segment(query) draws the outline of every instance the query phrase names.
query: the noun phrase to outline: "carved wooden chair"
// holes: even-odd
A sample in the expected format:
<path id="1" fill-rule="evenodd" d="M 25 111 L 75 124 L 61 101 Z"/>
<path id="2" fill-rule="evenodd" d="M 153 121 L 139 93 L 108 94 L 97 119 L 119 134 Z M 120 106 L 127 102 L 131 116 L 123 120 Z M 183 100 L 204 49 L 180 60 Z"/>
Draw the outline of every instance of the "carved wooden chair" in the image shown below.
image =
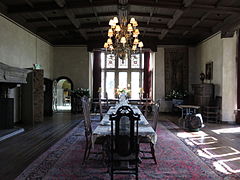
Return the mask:
<path id="1" fill-rule="evenodd" d="M 101 93 L 99 93 L 99 106 L 100 120 L 102 120 L 104 115 L 104 113 L 106 113 L 107 112 L 109 108 L 108 95 L 109 94 L 105 93 L 106 99 L 106 103 L 103 103 L 101 97 Z"/>
<path id="2" fill-rule="evenodd" d="M 110 158 L 109 164 L 110 168 L 109 172 L 112 180 L 115 174 L 135 174 L 137 180 L 138 178 L 138 170 L 139 156 L 138 158 L 139 153 L 138 130 L 138 122 L 140 119 L 140 114 L 134 114 L 132 109 L 128 106 L 122 106 L 117 110 L 116 114 L 110 115 L 111 126 L 110 147 L 110 155 L 109 160 Z"/>
<path id="3" fill-rule="evenodd" d="M 82 164 L 83 163 L 84 165 L 85 161 L 89 158 L 90 153 L 95 154 L 102 154 L 102 152 L 91 152 L 92 146 L 92 129 L 90 115 L 90 107 L 89 102 L 87 97 L 84 97 L 80 100 L 82 100 L 83 111 L 84 115 L 84 119 L 85 135 L 86 142 L 85 146 L 85 150 L 83 160 Z M 95 142 L 95 144 L 99 144 L 102 145 L 103 143 L 103 141 L 99 139 L 98 138 Z"/>
<path id="4" fill-rule="evenodd" d="M 156 165 L 157 163 L 155 154 L 155 150 L 154 145 L 148 137 L 141 137 L 140 140 L 140 144 L 148 144 L 150 148 L 150 150 L 140 150 L 141 153 L 143 153 L 143 157 L 140 158 L 144 159 L 153 159 Z M 152 127 L 156 133 L 157 127 L 157 125 L 159 117 L 160 101 L 159 99 L 155 104 L 154 107 L 154 111 L 152 123 L 151 122 Z M 151 154 L 151 156 L 145 156 L 145 154 Z"/>

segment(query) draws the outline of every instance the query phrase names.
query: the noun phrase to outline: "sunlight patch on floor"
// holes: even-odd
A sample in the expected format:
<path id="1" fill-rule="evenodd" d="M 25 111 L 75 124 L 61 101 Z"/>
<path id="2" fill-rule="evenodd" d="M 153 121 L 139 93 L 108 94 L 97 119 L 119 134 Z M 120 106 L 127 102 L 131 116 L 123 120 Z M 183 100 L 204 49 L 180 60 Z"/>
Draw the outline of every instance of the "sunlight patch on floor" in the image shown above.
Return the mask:
<path id="1" fill-rule="evenodd" d="M 237 128 L 225 128 L 221 129 L 213 130 L 212 131 L 217 134 L 232 133 L 239 133 L 240 135 L 240 127 L 235 127 Z"/>
<path id="2" fill-rule="evenodd" d="M 217 171 L 221 172 L 225 174 L 232 174 L 228 172 L 226 168 L 222 167 L 224 166 L 222 165 L 218 162 L 214 162 L 213 165 Z"/>
<path id="3" fill-rule="evenodd" d="M 185 138 L 200 137 L 204 137 L 209 135 L 207 134 L 206 133 L 202 131 L 197 131 L 199 132 L 183 132 L 177 133 L 177 136 L 181 138 Z"/>
<path id="4" fill-rule="evenodd" d="M 229 171 L 233 173 L 239 173 L 240 171 L 240 157 L 236 157 L 238 158 L 234 158 L 225 160 L 219 160 L 218 162 L 222 165 Z"/>
<path id="5" fill-rule="evenodd" d="M 214 157 L 222 157 L 232 155 L 240 154 L 240 152 L 237 150 L 229 146 L 224 146 L 220 147 L 206 148 L 203 149 L 204 153 L 205 151 L 209 156 Z"/>
<path id="6" fill-rule="evenodd" d="M 188 139 L 194 143 L 194 144 L 199 145 L 204 145 L 217 143 L 217 139 L 213 137 L 207 136 L 209 137 L 194 138 L 192 138 Z"/>

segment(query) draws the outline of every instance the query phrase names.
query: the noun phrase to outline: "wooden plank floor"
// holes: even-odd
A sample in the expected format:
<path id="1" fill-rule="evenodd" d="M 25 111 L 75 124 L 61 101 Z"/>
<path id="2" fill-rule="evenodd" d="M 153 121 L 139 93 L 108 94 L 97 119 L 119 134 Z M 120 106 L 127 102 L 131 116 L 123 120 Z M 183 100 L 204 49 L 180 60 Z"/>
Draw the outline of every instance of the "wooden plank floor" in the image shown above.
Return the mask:
<path id="1" fill-rule="evenodd" d="M 18 176 L 29 164 L 44 152 L 51 146 L 60 139 L 70 130 L 83 120 L 83 116 L 79 114 L 75 115 L 68 113 L 56 113 L 53 117 L 49 118 L 45 118 L 44 122 L 37 125 L 33 129 L 29 129 L 25 132 L 19 135 L 13 137 L 9 139 L 5 140 L 0 143 L 0 179 L 11 180 Z"/>

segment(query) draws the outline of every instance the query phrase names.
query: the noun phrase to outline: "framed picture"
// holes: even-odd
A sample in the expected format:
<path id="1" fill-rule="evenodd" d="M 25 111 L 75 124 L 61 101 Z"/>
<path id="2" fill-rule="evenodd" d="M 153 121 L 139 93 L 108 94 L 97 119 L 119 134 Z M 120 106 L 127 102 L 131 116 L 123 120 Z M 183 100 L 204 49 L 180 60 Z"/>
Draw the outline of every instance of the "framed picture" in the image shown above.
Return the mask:
<path id="1" fill-rule="evenodd" d="M 205 70 L 206 80 L 212 80 L 213 78 L 213 62 L 208 62 L 210 63 L 206 63 L 206 64 Z"/>

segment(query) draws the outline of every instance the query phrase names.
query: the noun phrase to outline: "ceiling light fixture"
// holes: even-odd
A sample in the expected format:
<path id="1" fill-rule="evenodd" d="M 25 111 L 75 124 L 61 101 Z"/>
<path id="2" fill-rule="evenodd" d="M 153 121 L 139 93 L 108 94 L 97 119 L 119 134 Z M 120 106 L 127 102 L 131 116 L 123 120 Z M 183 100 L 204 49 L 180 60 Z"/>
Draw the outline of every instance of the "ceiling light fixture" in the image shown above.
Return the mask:
<path id="1" fill-rule="evenodd" d="M 104 47 L 109 53 L 114 54 L 124 61 L 126 58 L 131 57 L 131 54 L 141 52 L 143 47 L 143 42 L 138 39 L 138 37 L 140 33 L 139 29 L 137 29 L 138 24 L 135 18 L 131 18 L 129 23 L 127 23 L 127 18 L 123 17 L 120 23 L 117 17 L 112 18 L 114 19 L 110 19 L 109 24 L 111 26 L 109 30 L 108 31 L 108 37 L 107 41 L 104 43 Z"/>

